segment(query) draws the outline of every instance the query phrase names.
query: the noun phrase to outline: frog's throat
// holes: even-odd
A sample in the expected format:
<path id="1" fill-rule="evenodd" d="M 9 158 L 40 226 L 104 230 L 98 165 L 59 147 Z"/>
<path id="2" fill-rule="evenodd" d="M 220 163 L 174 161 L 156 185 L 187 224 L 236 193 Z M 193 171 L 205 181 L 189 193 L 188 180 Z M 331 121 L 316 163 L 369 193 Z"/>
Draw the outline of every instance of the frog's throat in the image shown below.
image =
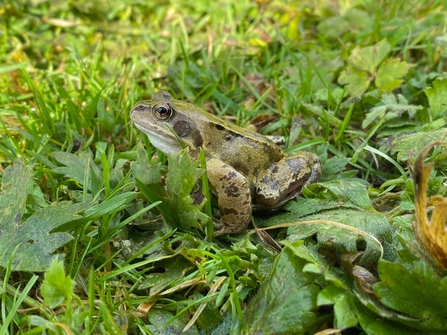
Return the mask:
<path id="1" fill-rule="evenodd" d="M 173 154 L 177 153 L 182 149 L 181 144 L 175 136 L 166 132 L 161 133 L 147 129 L 136 123 L 135 122 L 135 126 L 142 131 L 148 136 L 151 143 L 154 147 L 166 154 Z"/>

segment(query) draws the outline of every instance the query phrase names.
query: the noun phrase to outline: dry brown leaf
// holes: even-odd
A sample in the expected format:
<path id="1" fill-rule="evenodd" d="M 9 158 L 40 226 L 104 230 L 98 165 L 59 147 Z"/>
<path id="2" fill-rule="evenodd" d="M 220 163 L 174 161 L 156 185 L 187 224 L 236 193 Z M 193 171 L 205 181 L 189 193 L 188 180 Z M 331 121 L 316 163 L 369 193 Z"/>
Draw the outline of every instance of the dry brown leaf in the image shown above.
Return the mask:
<path id="1" fill-rule="evenodd" d="M 447 198 L 439 196 L 433 196 L 427 200 L 427 189 L 429 176 L 432 168 L 432 164 L 424 165 L 424 158 L 434 145 L 447 145 L 447 143 L 441 142 L 435 142 L 426 147 L 419 155 L 415 163 L 413 173 L 413 178 L 415 190 L 415 202 L 417 221 L 413 223 L 413 230 L 418 241 L 422 246 L 440 266 L 447 268 L 447 231 L 445 226 L 447 217 Z M 434 206 L 430 222 L 427 216 L 427 207 Z"/>
<path id="2" fill-rule="evenodd" d="M 265 231 L 257 229 L 256 230 L 257 233 L 264 245 L 273 249 L 277 251 L 277 252 L 281 252 L 282 251 L 282 247 Z"/>
<path id="3" fill-rule="evenodd" d="M 278 119 L 279 118 L 275 115 L 266 113 L 261 113 L 256 115 L 252 120 L 250 120 L 249 124 L 247 127 L 251 129 L 251 130 L 258 131 L 267 125 Z"/>

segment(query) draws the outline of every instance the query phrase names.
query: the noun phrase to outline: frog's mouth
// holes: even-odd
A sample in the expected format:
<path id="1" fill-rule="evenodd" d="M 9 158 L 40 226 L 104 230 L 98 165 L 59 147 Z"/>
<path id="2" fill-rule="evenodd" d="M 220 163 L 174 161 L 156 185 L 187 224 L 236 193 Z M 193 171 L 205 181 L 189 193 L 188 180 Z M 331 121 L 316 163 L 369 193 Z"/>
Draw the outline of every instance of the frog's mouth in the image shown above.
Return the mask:
<path id="1" fill-rule="evenodd" d="M 159 150 L 166 154 L 174 154 L 179 152 L 182 148 L 181 144 L 177 138 L 171 133 L 167 127 L 163 129 L 158 125 L 153 125 L 153 129 L 148 129 L 141 125 L 134 122 L 135 126 L 146 134 L 149 138 L 151 144 Z"/>

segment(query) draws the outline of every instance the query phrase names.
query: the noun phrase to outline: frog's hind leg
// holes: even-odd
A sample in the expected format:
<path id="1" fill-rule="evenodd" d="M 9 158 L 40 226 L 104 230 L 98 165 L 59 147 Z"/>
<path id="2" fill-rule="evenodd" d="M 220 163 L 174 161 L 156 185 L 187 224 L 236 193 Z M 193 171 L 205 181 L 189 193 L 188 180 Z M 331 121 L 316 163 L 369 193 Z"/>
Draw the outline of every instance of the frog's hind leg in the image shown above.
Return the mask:
<path id="1" fill-rule="evenodd" d="M 260 173 L 257 179 L 255 194 L 257 204 L 262 206 L 274 208 L 280 206 L 289 200 L 295 197 L 301 193 L 302 187 L 317 181 L 321 173 L 321 164 L 318 156 L 312 153 L 302 151 L 291 154 L 285 157 L 279 161 L 271 165 Z"/>
<path id="2" fill-rule="evenodd" d="M 215 232 L 216 236 L 224 234 L 234 234 L 242 232 L 246 230 L 248 225 L 251 220 L 252 208 L 252 202 L 250 189 L 248 180 L 240 173 L 231 166 L 215 158 L 213 158 L 207 161 L 207 174 L 211 185 L 217 194 L 218 198 L 218 203 L 221 215 L 221 222 L 215 224 L 216 231 Z"/>

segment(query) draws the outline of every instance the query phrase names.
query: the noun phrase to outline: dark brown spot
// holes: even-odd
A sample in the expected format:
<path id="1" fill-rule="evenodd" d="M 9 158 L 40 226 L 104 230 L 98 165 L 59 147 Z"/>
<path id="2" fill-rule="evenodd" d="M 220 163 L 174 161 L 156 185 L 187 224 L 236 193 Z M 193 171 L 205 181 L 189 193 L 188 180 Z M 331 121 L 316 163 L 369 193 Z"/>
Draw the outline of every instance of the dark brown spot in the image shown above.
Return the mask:
<path id="1" fill-rule="evenodd" d="M 216 128 L 219 130 L 223 130 L 226 128 L 222 126 L 223 125 L 217 124 L 216 123 Z"/>
<path id="2" fill-rule="evenodd" d="M 220 210 L 222 217 L 223 215 L 236 214 L 240 214 L 235 209 L 231 208 L 220 208 Z"/>
<path id="3" fill-rule="evenodd" d="M 200 133 L 200 132 L 197 131 L 194 135 L 194 145 L 197 149 L 198 148 L 202 147 L 203 143 L 203 139 Z"/>
<path id="4" fill-rule="evenodd" d="M 239 192 L 239 188 L 234 185 L 229 185 L 231 186 L 225 187 L 224 191 L 227 196 L 234 197 L 238 197 L 239 195 L 238 190 Z"/>
<path id="5" fill-rule="evenodd" d="M 162 90 L 157 92 L 153 95 L 152 100 L 157 101 L 172 101 L 173 99 L 172 95 L 169 92 L 165 91 Z"/>
<path id="6" fill-rule="evenodd" d="M 182 137 L 187 136 L 190 130 L 190 126 L 188 122 L 186 121 L 178 121 L 173 125 L 173 129 L 178 135 L 178 136 Z"/>
<path id="7" fill-rule="evenodd" d="M 230 171 L 227 175 L 228 180 L 229 179 L 234 178 L 237 176 L 237 173 L 233 171 Z"/>

